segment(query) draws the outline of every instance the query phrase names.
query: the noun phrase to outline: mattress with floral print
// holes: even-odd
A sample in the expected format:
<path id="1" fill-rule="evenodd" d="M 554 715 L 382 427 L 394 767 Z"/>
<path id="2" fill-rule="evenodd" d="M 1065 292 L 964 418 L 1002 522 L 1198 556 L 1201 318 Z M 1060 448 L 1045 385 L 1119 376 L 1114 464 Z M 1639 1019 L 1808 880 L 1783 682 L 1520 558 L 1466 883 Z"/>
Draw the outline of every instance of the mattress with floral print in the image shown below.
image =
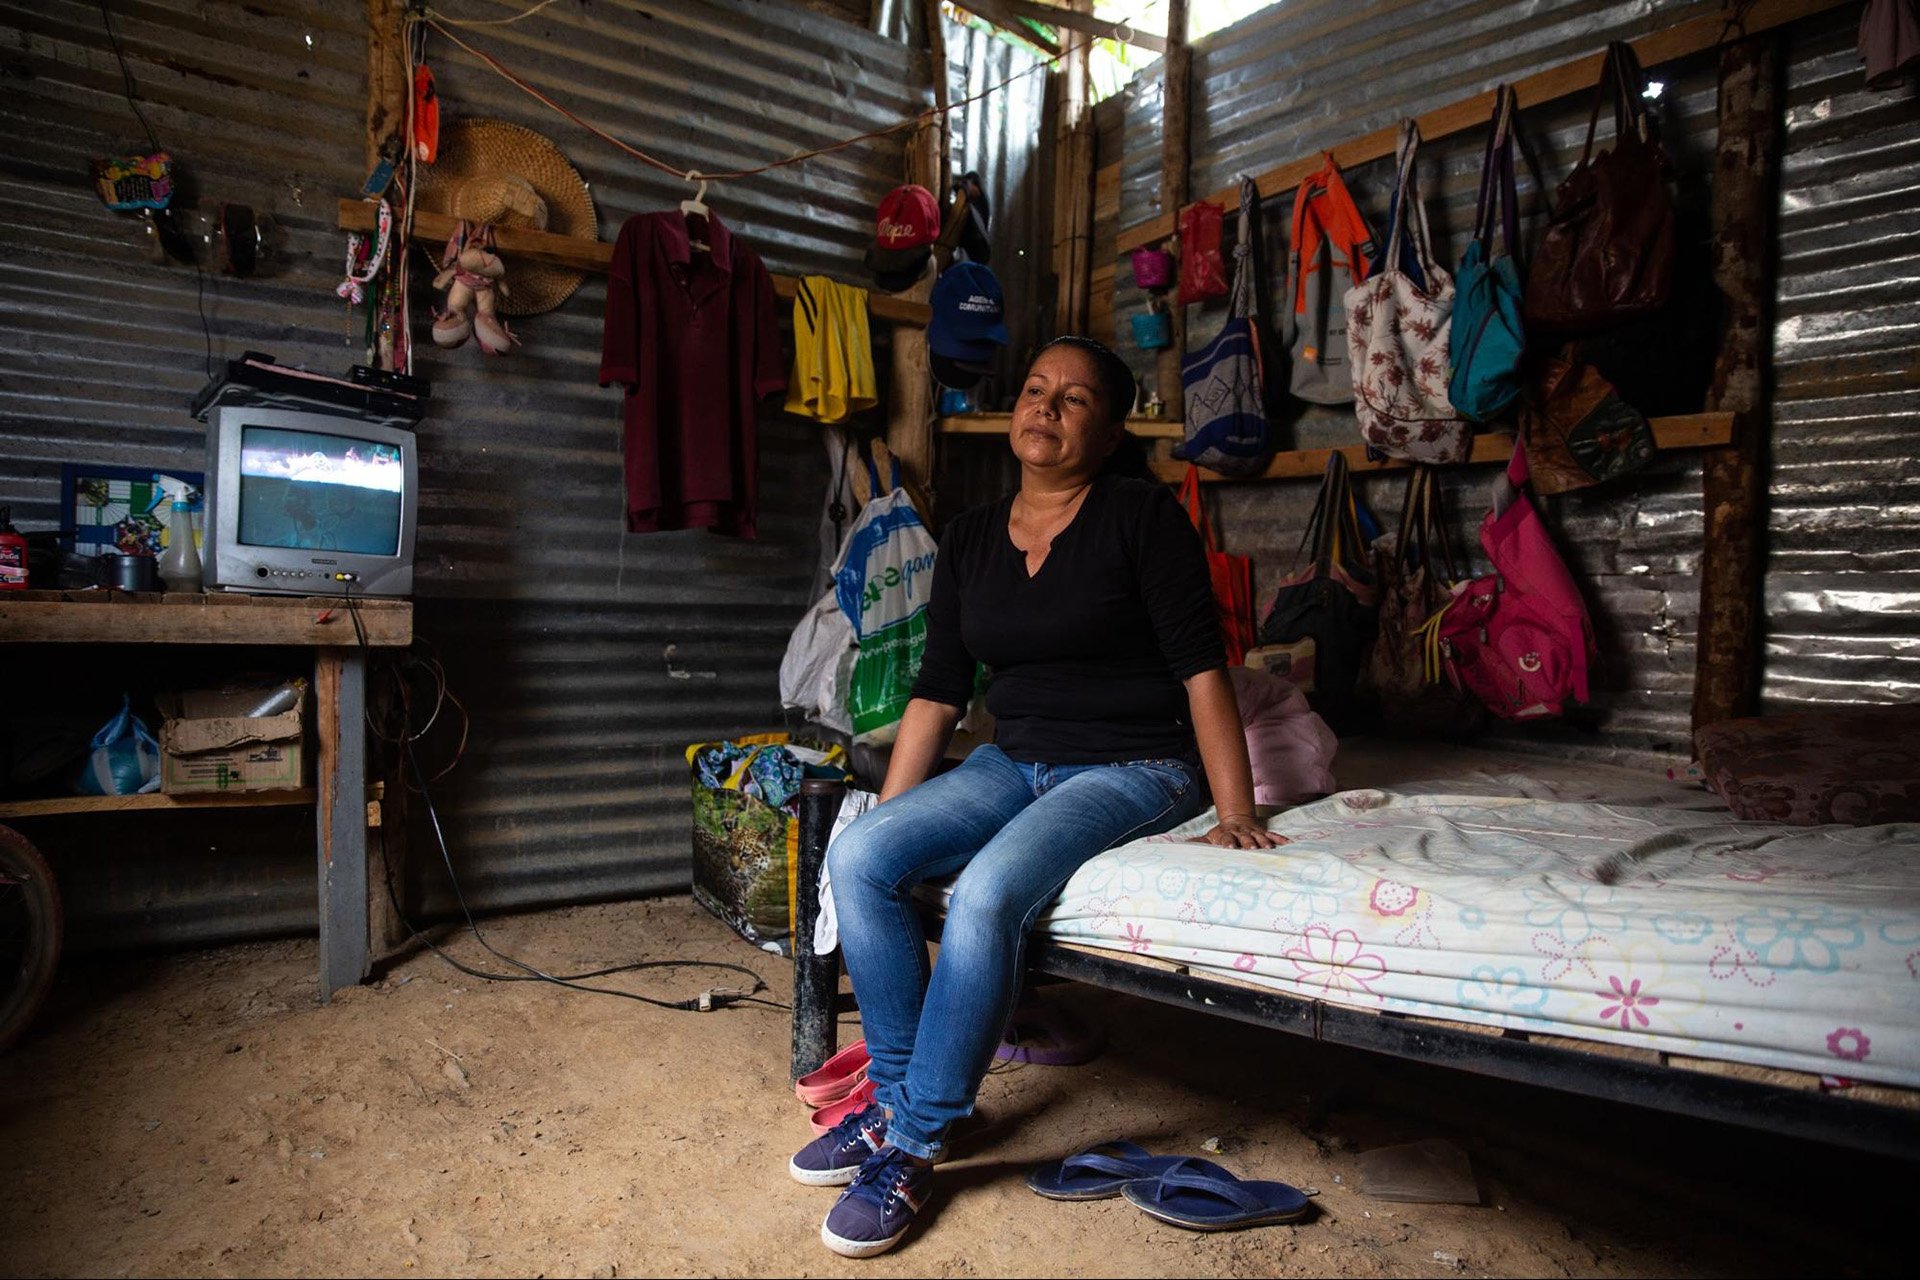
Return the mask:
<path id="1" fill-rule="evenodd" d="M 1608 1041 L 1673 1053 L 1920 1087 L 1920 824 L 1804 827 L 1738 820 L 1704 791 L 1649 782 L 1637 790 L 1594 781 L 1610 771 L 1478 775 L 1339 793 L 1271 817 L 1268 826 L 1291 842 L 1273 851 L 1230 851 L 1194 841 L 1214 821 L 1211 812 L 1168 833 L 1109 850 L 1082 866 L 1035 928 L 1054 939 L 1176 962 L 1339 1005 Z"/>

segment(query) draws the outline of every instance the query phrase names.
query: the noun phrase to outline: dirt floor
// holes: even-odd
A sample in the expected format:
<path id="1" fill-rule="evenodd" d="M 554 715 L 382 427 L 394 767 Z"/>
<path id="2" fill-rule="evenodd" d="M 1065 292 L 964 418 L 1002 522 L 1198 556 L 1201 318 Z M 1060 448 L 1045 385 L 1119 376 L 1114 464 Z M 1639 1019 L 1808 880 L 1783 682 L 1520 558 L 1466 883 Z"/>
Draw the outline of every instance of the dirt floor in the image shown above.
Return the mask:
<path id="1" fill-rule="evenodd" d="M 1017 1067 L 990 1075 L 982 1097 L 983 1130 L 938 1172 L 933 1215 L 889 1256 L 857 1264 L 826 1253 L 816 1231 L 834 1193 L 790 1182 L 786 1157 L 810 1135 L 787 1084 L 788 1022 L 782 1010 L 745 1005 L 710 1014 L 672 1012 L 538 984 L 478 982 L 424 953 L 394 964 L 379 982 L 317 1005 L 313 943 L 292 941 L 172 955 L 84 962 L 66 972 L 36 1034 L 0 1062 L 0 1270 L 10 1274 L 351 1275 L 1502 1275 L 1878 1274 L 1895 1271 L 1909 1235 L 1915 1167 L 1360 1054 L 1088 988 L 1052 985 L 1042 994 L 1107 1028 L 1108 1052 L 1081 1068 Z M 1157 1224 L 1120 1201 L 1073 1205 L 1037 1199 L 1021 1183 L 1028 1166 L 1112 1136 L 1186 1153 L 1217 1137 L 1229 1168 L 1315 1190 L 1317 1215 L 1302 1225 L 1205 1236 Z M 489 937 L 505 951 L 557 967 L 661 957 L 728 959 L 757 967 L 784 1001 L 789 975 L 681 898 L 553 911 L 494 920 Z M 1357 1191 L 1356 1158 L 1371 1147 L 1429 1137 L 1449 1137 L 1470 1152 L 1486 1196 L 1481 1206 L 1393 1204 Z M 632 989 L 682 997 L 715 981 L 688 970 L 625 978 Z M 482 954 L 467 937 L 451 944 L 470 963 Z"/>

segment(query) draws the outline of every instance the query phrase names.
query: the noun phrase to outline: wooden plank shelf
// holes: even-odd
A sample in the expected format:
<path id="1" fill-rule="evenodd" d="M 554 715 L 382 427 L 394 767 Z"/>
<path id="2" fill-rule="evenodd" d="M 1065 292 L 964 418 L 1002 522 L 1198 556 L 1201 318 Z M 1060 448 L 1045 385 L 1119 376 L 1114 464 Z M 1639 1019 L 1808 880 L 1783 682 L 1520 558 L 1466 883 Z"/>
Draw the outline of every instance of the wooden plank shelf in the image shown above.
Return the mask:
<path id="1" fill-rule="evenodd" d="M 1850 0 L 1756 0 L 1737 26 L 1727 12 L 1711 11 L 1630 41 L 1642 64 L 1649 68 L 1714 48 L 1728 40 L 1760 33 L 1854 2 Z M 1394 155 L 1400 124 L 1395 124 L 1258 174 L 1254 179 L 1262 200 L 1289 192 L 1319 169 L 1328 153 L 1342 169 Z M 1605 64 L 1604 50 L 1512 82 L 1522 109 L 1593 89 Z M 1494 93 L 1489 91 L 1457 101 L 1415 117 L 1425 142 L 1487 125 L 1494 105 Z M 1116 255 L 1167 240 L 1176 233 L 1177 217 L 1169 213 L 1119 232 L 1116 243 Z M 1238 185 L 1214 192 L 1205 198 L 1232 213 L 1238 209 Z"/>
<path id="2" fill-rule="evenodd" d="M 33 643 L 62 642 L 157 644 L 240 644 L 342 647 L 358 645 L 360 639 L 344 597 L 267 596 L 238 593 L 130 593 L 97 587 L 91 590 L 14 592 L 0 595 L 0 642 Z M 412 604 L 407 600 L 353 599 L 369 647 L 404 647 L 412 642 Z"/>
<path id="3" fill-rule="evenodd" d="M 535 262 L 601 274 L 609 272 L 614 245 L 610 242 L 556 235 L 535 230 L 495 226 L 496 244 L 503 254 Z M 870 290 L 867 307 L 872 317 L 924 328 L 930 319 L 930 306 Z M 436 255 L 455 231 L 457 220 L 449 216 L 425 211 L 415 211 L 412 239 L 428 246 Z M 377 206 L 362 199 L 341 198 L 338 203 L 337 229 L 366 234 L 376 230 Z M 773 280 L 777 296 L 791 300 L 798 290 L 798 278 L 775 274 Z"/>
<path id="4" fill-rule="evenodd" d="M 1735 415 L 1731 413 L 1704 413 L 1694 415 L 1649 419 L 1657 446 L 1662 451 L 1717 447 L 1732 441 Z M 1200 481 L 1208 483 L 1320 477 L 1334 448 L 1324 448 L 1277 453 L 1262 474 L 1245 477 L 1226 476 L 1203 468 L 1199 469 Z M 1485 433 L 1475 436 L 1470 456 L 1463 465 L 1504 463 L 1512 457 L 1514 436 L 1504 433 Z M 1406 470 L 1413 464 L 1397 459 L 1369 460 L 1363 444 L 1338 447 L 1354 473 Z M 1156 461 L 1151 464 L 1156 475 L 1168 483 L 1183 480 L 1189 464 L 1177 461 Z"/>
<path id="5" fill-rule="evenodd" d="M 935 433 L 950 435 L 990 435 L 1005 436 L 1010 428 L 1010 413 L 977 413 L 949 416 L 937 419 Z M 1177 440 L 1183 437 L 1182 424 L 1177 420 L 1134 418 L 1127 421 L 1128 432 L 1144 439 L 1162 439 Z"/>

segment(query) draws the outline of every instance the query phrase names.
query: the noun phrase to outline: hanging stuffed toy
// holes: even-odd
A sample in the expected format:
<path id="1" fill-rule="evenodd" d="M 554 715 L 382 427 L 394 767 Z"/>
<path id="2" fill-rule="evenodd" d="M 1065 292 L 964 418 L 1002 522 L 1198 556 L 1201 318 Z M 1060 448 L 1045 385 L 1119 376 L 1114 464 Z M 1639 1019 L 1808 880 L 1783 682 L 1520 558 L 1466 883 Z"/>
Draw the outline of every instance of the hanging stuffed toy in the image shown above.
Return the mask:
<path id="1" fill-rule="evenodd" d="M 447 245 L 433 287 L 447 291 L 444 308 L 436 314 L 432 331 L 434 343 L 448 349 L 460 347 L 472 335 L 487 355 L 504 355 L 520 343 L 497 313 L 498 300 L 508 296 L 504 266 L 495 250 L 493 228 L 486 223 L 475 229 L 462 220 Z"/>

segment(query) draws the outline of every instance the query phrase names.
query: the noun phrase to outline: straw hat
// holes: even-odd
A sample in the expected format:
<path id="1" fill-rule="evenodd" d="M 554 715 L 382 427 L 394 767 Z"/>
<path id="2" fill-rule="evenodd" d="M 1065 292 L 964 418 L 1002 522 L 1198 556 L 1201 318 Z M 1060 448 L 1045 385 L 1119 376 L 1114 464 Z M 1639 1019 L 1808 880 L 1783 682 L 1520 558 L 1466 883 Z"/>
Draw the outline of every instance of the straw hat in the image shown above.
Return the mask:
<path id="1" fill-rule="evenodd" d="M 599 240 L 596 210 L 586 183 L 554 142 L 530 129 L 497 119 L 468 119 L 447 123 L 441 130 L 436 163 L 423 169 L 417 207 L 473 222 L 511 228 L 528 228 L 590 241 Z M 508 252 L 509 290 L 498 309 L 508 315 L 538 314 L 559 307 L 584 280 L 584 271 L 523 260 L 516 262 Z"/>

